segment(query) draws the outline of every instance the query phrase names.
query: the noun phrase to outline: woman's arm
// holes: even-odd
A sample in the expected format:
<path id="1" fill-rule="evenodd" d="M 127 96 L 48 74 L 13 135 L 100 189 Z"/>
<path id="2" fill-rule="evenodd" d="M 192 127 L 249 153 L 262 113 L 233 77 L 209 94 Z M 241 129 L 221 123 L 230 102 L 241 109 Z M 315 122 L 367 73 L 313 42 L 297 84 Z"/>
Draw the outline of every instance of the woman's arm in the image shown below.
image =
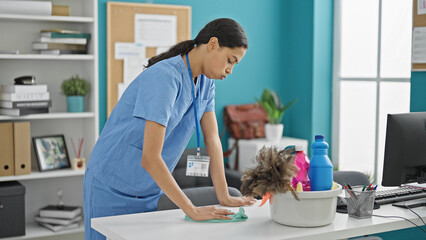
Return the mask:
<path id="1" fill-rule="evenodd" d="M 147 171 L 158 185 L 168 197 L 192 219 L 196 221 L 214 219 L 231 219 L 230 217 L 224 216 L 231 214 L 225 209 L 221 209 L 213 206 L 207 207 L 195 207 L 182 191 L 174 179 L 161 156 L 165 134 L 165 127 L 155 122 L 147 120 L 145 126 L 143 149 L 141 164 L 143 168 Z"/>
<path id="2" fill-rule="evenodd" d="M 210 172 L 214 187 L 219 201 L 221 205 L 230 206 L 236 206 L 251 205 L 255 203 L 255 199 L 251 197 L 231 197 L 228 192 L 228 188 L 225 176 L 222 147 L 218 133 L 218 130 L 215 112 L 212 111 L 204 113 L 201 119 L 201 126 L 203 133 L 205 146 L 210 157 Z"/>

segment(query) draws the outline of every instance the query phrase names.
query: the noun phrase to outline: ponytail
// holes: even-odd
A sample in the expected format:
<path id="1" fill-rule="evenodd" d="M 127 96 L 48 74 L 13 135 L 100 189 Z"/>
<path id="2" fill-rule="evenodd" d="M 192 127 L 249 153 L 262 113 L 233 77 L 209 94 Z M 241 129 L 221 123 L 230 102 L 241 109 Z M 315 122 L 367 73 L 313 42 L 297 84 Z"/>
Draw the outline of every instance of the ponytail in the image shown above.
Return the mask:
<path id="1" fill-rule="evenodd" d="M 147 66 L 144 68 L 147 68 L 160 61 L 166 59 L 179 55 L 184 54 L 188 52 L 193 49 L 195 44 L 195 40 L 188 40 L 179 43 L 170 48 L 167 52 L 162 53 L 149 59 L 148 62 Z"/>
<path id="2" fill-rule="evenodd" d="M 147 68 L 160 61 L 169 58 L 179 55 L 185 54 L 192 50 L 195 45 L 207 44 L 212 37 L 217 37 L 219 42 L 219 47 L 230 47 L 228 48 L 242 47 L 246 49 L 248 48 L 248 43 L 245 31 L 237 22 L 231 19 L 227 18 L 220 18 L 210 22 L 202 29 L 194 40 L 188 40 L 177 44 L 171 48 L 168 51 L 156 56 L 152 57 L 148 62 L 147 66 L 144 66 Z"/>

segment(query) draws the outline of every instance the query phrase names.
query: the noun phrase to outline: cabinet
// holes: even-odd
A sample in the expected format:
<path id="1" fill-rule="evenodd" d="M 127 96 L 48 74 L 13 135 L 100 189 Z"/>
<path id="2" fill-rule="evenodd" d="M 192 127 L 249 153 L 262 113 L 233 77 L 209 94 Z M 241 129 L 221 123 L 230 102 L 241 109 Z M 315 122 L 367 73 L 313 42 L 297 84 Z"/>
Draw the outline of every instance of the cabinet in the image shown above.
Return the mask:
<path id="1" fill-rule="evenodd" d="M 246 140 L 248 139 L 242 139 L 238 140 L 238 170 L 241 172 L 248 168 L 255 167 L 254 158 L 262 147 L 270 147 L 274 146 L 278 149 L 283 149 L 290 145 L 299 145 L 303 147 L 303 151 L 307 154 L 308 144 L 308 140 L 288 137 L 284 137 L 277 141 L 270 141 L 266 139 L 261 138 Z M 229 157 L 229 163 L 232 169 L 234 168 L 236 161 L 236 152 L 235 149 Z M 229 137 L 228 141 L 228 145 L 231 149 L 235 142 L 235 139 Z"/>
<path id="2" fill-rule="evenodd" d="M 0 54 L 0 84 L 11 84 L 16 76 L 29 75 L 35 75 L 37 84 L 47 84 L 52 102 L 49 114 L 36 114 L 17 117 L 0 115 L 0 121 L 31 121 L 31 137 L 38 136 L 64 134 L 70 159 L 74 159 L 75 155 L 72 149 L 71 138 L 75 141 L 79 138 L 85 137 L 81 156 L 88 157 L 99 135 L 98 66 L 98 19 L 97 0 L 52 0 L 53 5 L 66 5 L 70 7 L 70 16 L 39 16 L 8 14 L 0 14 L 0 49 L 5 50 L 19 49 L 20 54 Z M 25 187 L 26 236 L 17 239 L 41 238 L 75 232 L 84 232 L 84 227 L 63 232 L 54 233 L 34 223 L 34 218 L 38 210 L 45 205 L 57 202 L 57 191 L 61 189 L 64 191 L 63 200 L 65 204 L 83 206 L 83 179 L 84 171 L 76 171 L 68 169 L 45 172 L 34 171 L 28 175 L 0 177 L 0 181 L 6 181 L 19 180 Z M 32 50 L 32 42 L 39 38 L 41 29 L 67 29 L 91 33 L 91 39 L 88 44 L 88 54 L 70 55 L 41 55 L 37 52 Z M 60 93 L 60 85 L 62 81 L 76 74 L 90 81 L 90 91 L 85 100 L 85 113 L 67 113 L 66 106 L 66 97 Z M 33 169 L 38 167 L 32 147 L 32 161 Z M 0 222 L 7 220 L 0 218 Z"/>

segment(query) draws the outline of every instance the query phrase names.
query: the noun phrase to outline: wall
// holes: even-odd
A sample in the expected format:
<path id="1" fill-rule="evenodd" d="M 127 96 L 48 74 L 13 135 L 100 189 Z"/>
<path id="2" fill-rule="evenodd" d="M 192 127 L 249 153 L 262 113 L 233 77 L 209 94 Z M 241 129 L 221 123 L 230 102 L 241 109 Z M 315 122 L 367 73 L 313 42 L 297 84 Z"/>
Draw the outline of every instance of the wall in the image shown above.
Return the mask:
<path id="1" fill-rule="evenodd" d="M 223 109 L 226 104 L 238 104 L 255 102 L 255 97 L 260 97 L 263 88 L 267 87 L 278 91 L 282 95 L 285 82 L 283 68 L 289 58 L 282 55 L 284 47 L 283 40 L 283 26 L 287 24 L 283 20 L 285 14 L 281 11 L 284 1 L 280 0 L 269 0 L 265 1 L 255 0 L 234 1 L 224 0 L 209 1 L 201 0 L 159 0 L 152 3 L 165 4 L 187 5 L 192 7 L 192 38 L 195 38 L 201 28 L 211 20 L 222 17 L 233 18 L 245 28 L 249 42 L 249 48 L 242 62 L 235 66 L 233 74 L 222 81 L 216 81 L 216 113 L 218 121 L 219 130 L 223 130 Z M 100 129 L 102 129 L 106 120 L 106 0 L 99 0 L 99 48 L 100 114 Z M 188 147 L 196 147 L 195 133 Z M 146 2 L 144 1 L 125 1 L 129 2 Z M 223 141 L 225 148 L 227 141 Z"/>
<path id="2" fill-rule="evenodd" d="M 411 79 L 411 83 L 410 110 L 411 112 L 415 112 L 426 111 L 426 72 L 412 72 Z"/>

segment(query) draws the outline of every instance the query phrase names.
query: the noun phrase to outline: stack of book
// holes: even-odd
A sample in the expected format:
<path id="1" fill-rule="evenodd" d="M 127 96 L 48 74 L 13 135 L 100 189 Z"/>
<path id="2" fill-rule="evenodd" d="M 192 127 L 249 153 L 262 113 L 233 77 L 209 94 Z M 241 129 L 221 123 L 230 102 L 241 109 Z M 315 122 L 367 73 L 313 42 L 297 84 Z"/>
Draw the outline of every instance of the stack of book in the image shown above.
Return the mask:
<path id="1" fill-rule="evenodd" d="M 0 88 L 0 115 L 4 115 L 21 116 L 31 114 L 48 113 L 51 106 L 50 94 L 47 90 L 47 85 L 2 85 Z"/>
<path id="2" fill-rule="evenodd" d="M 49 54 L 53 55 L 66 54 L 87 54 L 87 44 L 91 37 L 91 33 L 84 33 L 77 31 L 58 29 L 52 29 L 50 30 L 41 30 L 41 37 L 37 39 L 37 41 L 32 43 L 33 50 L 38 51 L 42 54 Z"/>
<path id="3" fill-rule="evenodd" d="M 59 231 L 70 229 L 78 227 L 82 219 L 82 212 L 80 207 L 70 206 L 66 206 L 60 207 L 53 205 L 49 205 L 39 210 L 39 215 L 35 217 L 36 222 L 42 226 L 47 228 L 54 232 Z"/>

